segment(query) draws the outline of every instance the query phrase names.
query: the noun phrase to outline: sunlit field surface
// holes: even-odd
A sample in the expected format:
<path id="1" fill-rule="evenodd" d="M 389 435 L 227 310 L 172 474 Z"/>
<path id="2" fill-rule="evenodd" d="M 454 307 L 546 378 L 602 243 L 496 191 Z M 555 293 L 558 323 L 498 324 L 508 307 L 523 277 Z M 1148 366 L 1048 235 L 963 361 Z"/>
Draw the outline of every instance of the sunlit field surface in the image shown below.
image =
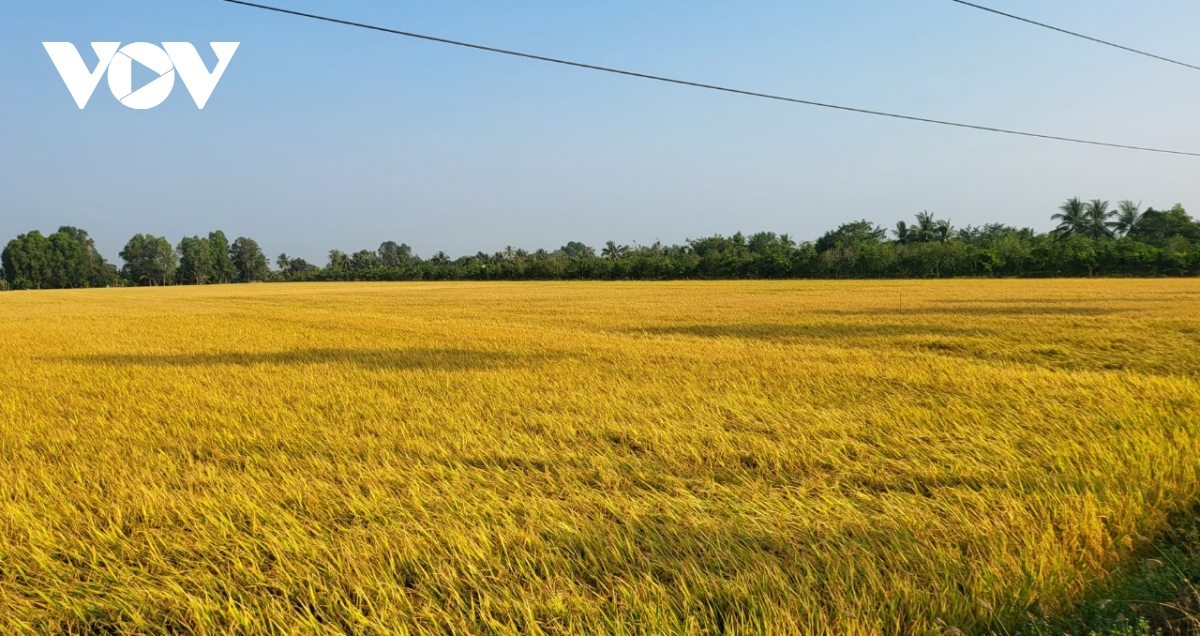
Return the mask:
<path id="1" fill-rule="evenodd" d="M 0 632 L 385 633 L 746 633 L 913 634 L 1009 630 L 1029 616 L 1062 612 L 1200 500 L 1200 282 L 1195 280 L 271 285 L 0 294 Z"/>

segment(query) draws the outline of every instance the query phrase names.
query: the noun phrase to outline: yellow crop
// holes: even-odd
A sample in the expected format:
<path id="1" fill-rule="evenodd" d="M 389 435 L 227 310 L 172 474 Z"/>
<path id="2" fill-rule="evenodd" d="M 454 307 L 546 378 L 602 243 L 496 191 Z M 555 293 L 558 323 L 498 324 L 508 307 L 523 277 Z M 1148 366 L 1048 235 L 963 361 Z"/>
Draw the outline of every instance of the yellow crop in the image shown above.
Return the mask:
<path id="1" fill-rule="evenodd" d="M 0 632 L 384 633 L 738 633 L 923 634 L 956 627 L 968 633 L 1009 629 L 1029 614 L 1060 612 L 1163 530 L 1168 518 L 1200 502 L 1200 283 L 1194 280 L 269 285 L 15 293 L 0 296 Z"/>

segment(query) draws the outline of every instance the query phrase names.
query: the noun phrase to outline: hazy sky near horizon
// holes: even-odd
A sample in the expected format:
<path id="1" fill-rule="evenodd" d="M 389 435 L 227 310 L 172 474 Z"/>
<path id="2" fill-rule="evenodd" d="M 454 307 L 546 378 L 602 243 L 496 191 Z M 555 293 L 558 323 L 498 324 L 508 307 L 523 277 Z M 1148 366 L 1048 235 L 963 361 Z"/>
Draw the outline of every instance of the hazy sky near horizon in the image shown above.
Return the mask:
<path id="1" fill-rule="evenodd" d="M 770 230 L 809 240 L 839 223 L 865 218 L 888 226 L 926 209 L 959 225 L 998 222 L 1047 229 L 1056 206 L 1068 196 L 1200 207 L 1200 160 L 1009 137 L 816 109 L 552 66 L 258 11 L 214 0 L 18 0 L 0 11 L 0 242 L 32 229 L 85 227 L 111 260 L 134 232 L 164 235 L 171 240 L 216 229 L 257 239 L 272 258 L 281 251 L 322 263 L 329 249 L 375 248 L 383 240 L 407 241 L 421 255 L 560 246 L 569 241 L 672 242 L 715 233 Z M 568 59 L 820 101 L 1067 136 L 1200 151 L 1200 73 L 1066 37 L 938 0 L 840 0 L 753 2 L 686 0 L 577 2 L 454 0 L 423 2 L 275 0 L 279 6 Z M 115 100 L 102 80 L 86 110 L 77 109 L 41 42 L 70 41 L 93 66 L 92 41 L 193 41 L 211 68 L 215 58 L 207 42 L 236 40 L 242 44 L 204 111 L 198 110 L 179 81 L 167 102 L 152 111 L 131 111 Z M 1177 0 L 990 0 L 998 8 L 1199 64 L 1200 3 Z"/>

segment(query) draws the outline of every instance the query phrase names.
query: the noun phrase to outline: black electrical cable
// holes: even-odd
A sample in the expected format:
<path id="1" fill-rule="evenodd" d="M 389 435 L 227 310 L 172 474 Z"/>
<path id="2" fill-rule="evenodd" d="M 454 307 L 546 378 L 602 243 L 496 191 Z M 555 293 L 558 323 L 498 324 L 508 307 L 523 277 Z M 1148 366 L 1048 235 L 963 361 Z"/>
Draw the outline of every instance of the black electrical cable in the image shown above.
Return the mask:
<path id="1" fill-rule="evenodd" d="M 949 0 L 958 4 L 1015 20 L 1093 42 L 1122 50 L 1128 52 L 1166 62 L 1195 70 L 1200 70 L 1200 66 L 1194 65 L 1097 38 L 1029 19 L 963 0 Z"/>
<path id="2" fill-rule="evenodd" d="M 1015 130 L 934 119 L 838 105 L 683 80 L 565 60 L 393 29 L 286 9 L 240 0 L 221 0 L 229 3 L 331 23 L 360 28 L 422 40 L 544 62 L 679 85 L 803 105 L 876 116 L 982 131 L 1088 145 L 1184 156 L 1200 157 L 1200 153 L 1106 142 L 1019 131 Z"/>

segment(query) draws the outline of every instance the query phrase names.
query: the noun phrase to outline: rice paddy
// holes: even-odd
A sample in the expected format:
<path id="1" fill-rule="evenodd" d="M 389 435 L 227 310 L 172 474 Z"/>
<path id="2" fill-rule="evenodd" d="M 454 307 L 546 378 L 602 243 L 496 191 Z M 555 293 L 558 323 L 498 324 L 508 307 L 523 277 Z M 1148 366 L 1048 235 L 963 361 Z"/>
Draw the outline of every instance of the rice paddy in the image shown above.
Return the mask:
<path id="1" fill-rule="evenodd" d="M 1007 632 L 1029 617 L 1064 612 L 1200 502 L 1200 282 L 1185 280 L 392 284 L 298 284 L 4 293 L 0 304 L 0 633 L 705 634 L 727 633 L 918 634 Z"/>

